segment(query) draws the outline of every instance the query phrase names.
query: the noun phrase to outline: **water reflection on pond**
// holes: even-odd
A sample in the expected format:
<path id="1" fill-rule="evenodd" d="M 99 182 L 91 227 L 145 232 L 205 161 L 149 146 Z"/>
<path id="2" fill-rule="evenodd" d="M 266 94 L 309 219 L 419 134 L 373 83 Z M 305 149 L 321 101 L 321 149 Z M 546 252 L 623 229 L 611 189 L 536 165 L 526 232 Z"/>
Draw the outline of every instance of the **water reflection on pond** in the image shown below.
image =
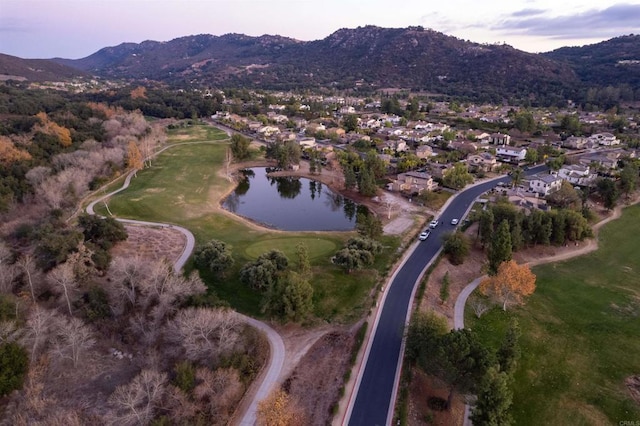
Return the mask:
<path id="1" fill-rule="evenodd" d="M 332 191 L 321 183 L 307 178 L 291 177 L 267 177 L 268 168 L 252 168 L 243 171 L 244 178 L 230 195 L 223 201 L 223 207 L 232 212 L 273 228 L 290 231 L 345 231 L 355 229 L 357 213 L 362 212 L 366 213 L 366 208 L 355 203 Z"/>

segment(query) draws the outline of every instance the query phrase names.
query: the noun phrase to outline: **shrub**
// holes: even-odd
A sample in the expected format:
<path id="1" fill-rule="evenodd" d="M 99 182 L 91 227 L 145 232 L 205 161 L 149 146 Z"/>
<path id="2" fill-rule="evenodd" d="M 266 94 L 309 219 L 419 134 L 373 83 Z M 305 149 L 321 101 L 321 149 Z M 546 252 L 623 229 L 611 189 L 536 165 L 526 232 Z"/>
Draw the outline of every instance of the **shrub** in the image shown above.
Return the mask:
<path id="1" fill-rule="evenodd" d="M 6 395 L 14 390 L 22 388 L 23 383 L 28 369 L 28 356 L 26 350 L 14 342 L 11 342 L 0 345 L 0 396 Z"/>

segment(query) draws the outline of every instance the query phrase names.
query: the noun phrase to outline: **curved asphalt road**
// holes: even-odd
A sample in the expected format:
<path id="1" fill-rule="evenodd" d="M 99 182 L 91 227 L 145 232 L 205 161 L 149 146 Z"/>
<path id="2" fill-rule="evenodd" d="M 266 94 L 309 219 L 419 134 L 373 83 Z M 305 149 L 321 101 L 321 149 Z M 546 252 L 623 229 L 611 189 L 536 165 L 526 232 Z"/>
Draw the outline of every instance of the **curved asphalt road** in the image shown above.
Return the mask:
<path id="1" fill-rule="evenodd" d="M 270 346 L 270 356 L 266 371 L 262 377 L 262 381 L 249 406 L 242 417 L 239 424 L 243 426 L 253 426 L 256 422 L 257 404 L 266 397 L 277 381 L 284 363 L 285 349 L 283 341 L 279 334 L 267 324 L 241 314 L 237 313 L 246 323 L 262 331 L 267 338 Z M 174 272 L 179 274 L 194 249 L 195 239 L 192 233 L 185 228 L 171 224 L 116 218 L 119 222 L 137 225 L 176 229 L 184 235 L 187 241 L 181 255 L 174 263 Z M 128 188 L 136 171 L 134 170 L 126 176 L 123 186 L 91 202 L 86 209 L 88 214 L 95 215 L 94 207 L 98 203 Z M 169 148 L 185 144 L 175 144 L 166 147 L 159 151 L 155 155 Z"/>
<path id="2" fill-rule="evenodd" d="M 348 425 L 359 426 L 379 426 L 391 424 L 402 359 L 404 330 L 410 314 L 410 308 L 417 281 L 442 248 L 441 239 L 444 233 L 449 232 L 456 228 L 449 223 L 454 218 L 463 219 L 470 209 L 477 197 L 499 183 L 509 181 L 510 177 L 504 176 L 468 188 L 455 196 L 445 208 L 438 218 L 440 223 L 431 233 L 427 240 L 418 244 L 394 276 L 383 301 L 383 306 L 377 317 L 373 337 L 369 339 L 365 354 L 365 366 L 358 374 L 354 391 L 357 397 L 348 404 L 347 413 Z M 526 171 L 527 175 L 545 170 L 547 166 L 539 166 Z"/>

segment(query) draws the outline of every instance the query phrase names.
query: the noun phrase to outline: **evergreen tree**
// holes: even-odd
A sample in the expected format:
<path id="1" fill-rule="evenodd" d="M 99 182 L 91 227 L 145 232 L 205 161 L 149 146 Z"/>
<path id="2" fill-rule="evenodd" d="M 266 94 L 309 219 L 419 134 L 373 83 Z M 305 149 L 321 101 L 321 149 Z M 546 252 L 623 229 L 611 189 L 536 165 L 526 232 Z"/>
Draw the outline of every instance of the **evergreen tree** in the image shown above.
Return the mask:
<path id="1" fill-rule="evenodd" d="M 639 179 L 639 169 L 638 165 L 632 162 L 628 162 L 624 166 L 620 172 L 620 189 L 627 197 L 637 188 Z"/>
<path id="2" fill-rule="evenodd" d="M 224 271 L 233 265 L 234 261 L 231 247 L 222 241 L 212 240 L 198 249 L 194 256 L 194 262 L 198 267 L 206 269 L 215 274 L 220 276 L 224 275 Z"/>
<path id="3" fill-rule="evenodd" d="M 361 169 L 359 177 L 358 186 L 360 194 L 367 197 L 371 197 L 376 195 L 377 189 L 375 178 L 372 172 L 369 168 L 365 166 Z"/>
<path id="4" fill-rule="evenodd" d="M 354 169 L 353 165 L 349 164 L 345 164 L 344 166 L 343 164 L 344 181 L 345 189 L 350 190 L 355 188 L 358 182 L 357 183 L 357 178 Z"/>
<path id="5" fill-rule="evenodd" d="M 436 350 L 439 344 L 439 339 L 447 333 L 449 328 L 446 318 L 437 314 L 435 311 L 430 310 L 428 311 L 418 311 L 412 316 L 407 333 L 406 353 L 408 358 L 411 362 L 427 363 L 431 353 Z"/>
<path id="6" fill-rule="evenodd" d="M 498 350 L 497 357 L 500 368 L 501 371 L 507 373 L 510 377 L 514 374 L 517 364 L 517 362 L 521 354 L 519 344 L 519 340 L 521 333 L 517 319 L 514 318 L 511 322 L 501 346 Z"/>
<path id="7" fill-rule="evenodd" d="M 238 133 L 234 133 L 231 138 L 231 150 L 234 158 L 238 161 L 243 161 L 251 156 L 250 146 L 251 140 Z"/>
<path id="8" fill-rule="evenodd" d="M 468 329 L 452 330 L 437 340 L 437 345 L 430 355 L 424 358 L 424 362 L 419 362 L 420 367 L 425 371 L 438 377 L 447 383 L 449 387 L 449 395 L 447 399 L 447 409 L 449 409 L 455 392 L 474 392 L 477 385 L 485 374 L 489 366 L 493 363 L 489 352 L 482 344 L 474 333 Z"/>
<path id="9" fill-rule="evenodd" d="M 494 217 L 492 209 L 488 209 L 481 212 L 479 224 L 478 231 L 480 235 L 480 240 L 483 247 L 490 242 L 494 231 Z"/>
<path id="10" fill-rule="evenodd" d="M 267 290 L 262 301 L 262 311 L 275 318 L 286 321 L 300 321 L 307 317 L 312 311 L 313 307 L 313 288 L 306 278 L 294 271 L 287 271 L 271 284 Z"/>
<path id="11" fill-rule="evenodd" d="M 465 235 L 461 232 L 456 232 L 445 235 L 444 240 L 443 251 L 448 257 L 450 261 L 453 265 L 461 265 L 469 253 L 470 245 Z"/>
<path id="12" fill-rule="evenodd" d="M 0 344 L 0 396 L 8 395 L 12 391 L 16 389 L 21 389 L 28 370 L 29 362 L 27 352 L 21 346 L 14 342 Z"/>
<path id="13" fill-rule="evenodd" d="M 596 185 L 598 191 L 603 200 L 605 208 L 609 210 L 613 209 L 616 205 L 616 203 L 620 195 L 614 181 L 610 179 L 606 178 L 601 178 L 597 180 Z"/>
<path id="14" fill-rule="evenodd" d="M 368 238 L 376 240 L 381 236 L 383 232 L 383 228 L 382 223 L 378 217 L 371 213 L 358 213 L 356 220 L 356 227 L 359 234 Z"/>
<path id="15" fill-rule="evenodd" d="M 449 290 L 450 282 L 449 271 L 447 271 L 444 276 L 442 280 L 440 291 L 440 295 L 441 303 L 445 303 L 449 297 Z"/>
<path id="16" fill-rule="evenodd" d="M 508 220 L 503 220 L 498 227 L 491 242 L 488 252 L 488 259 L 489 263 L 488 268 L 489 275 L 494 275 L 497 273 L 499 265 L 503 262 L 511 260 L 512 254 L 512 248 L 511 235 Z"/>
<path id="17" fill-rule="evenodd" d="M 472 411 L 471 420 L 474 426 L 506 426 L 512 424 L 513 421 L 509 412 L 512 403 L 513 395 L 508 383 L 508 375 L 504 372 L 499 371 L 497 367 L 491 367 L 487 371 L 480 385 L 476 404 Z"/>
<path id="18" fill-rule="evenodd" d="M 309 258 L 307 246 L 301 243 L 296 246 L 296 252 L 298 260 L 298 272 L 304 277 L 309 278 L 311 274 L 311 264 Z"/>

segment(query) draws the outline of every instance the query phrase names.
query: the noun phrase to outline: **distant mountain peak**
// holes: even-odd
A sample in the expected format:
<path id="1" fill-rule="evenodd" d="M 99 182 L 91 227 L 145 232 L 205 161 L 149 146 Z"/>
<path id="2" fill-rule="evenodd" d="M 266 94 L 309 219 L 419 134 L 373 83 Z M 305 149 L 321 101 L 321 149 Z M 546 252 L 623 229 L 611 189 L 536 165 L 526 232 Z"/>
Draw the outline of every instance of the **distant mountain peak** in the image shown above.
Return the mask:
<path id="1" fill-rule="evenodd" d="M 541 96 L 560 100 L 585 85 L 637 81 L 627 75 L 639 56 L 640 36 L 621 36 L 599 44 L 577 48 L 565 48 L 544 54 L 533 54 L 521 51 L 505 44 L 481 44 L 463 40 L 424 27 L 388 28 L 369 25 L 355 28 L 341 28 L 320 41 L 302 41 L 279 35 L 248 36 L 244 34 L 232 33 L 216 36 L 208 34 L 189 35 L 164 42 L 148 40 L 141 43 L 126 43 L 101 49 L 88 57 L 76 60 L 55 59 L 56 62 L 108 78 L 157 80 L 169 83 L 199 83 L 209 85 L 251 87 L 269 89 L 311 88 L 329 85 L 352 89 L 358 81 L 359 91 L 384 87 L 397 87 L 498 102 L 506 98 L 534 99 Z M 591 63 L 603 78 L 596 77 L 580 61 Z M 615 73 L 611 68 L 620 65 Z"/>

